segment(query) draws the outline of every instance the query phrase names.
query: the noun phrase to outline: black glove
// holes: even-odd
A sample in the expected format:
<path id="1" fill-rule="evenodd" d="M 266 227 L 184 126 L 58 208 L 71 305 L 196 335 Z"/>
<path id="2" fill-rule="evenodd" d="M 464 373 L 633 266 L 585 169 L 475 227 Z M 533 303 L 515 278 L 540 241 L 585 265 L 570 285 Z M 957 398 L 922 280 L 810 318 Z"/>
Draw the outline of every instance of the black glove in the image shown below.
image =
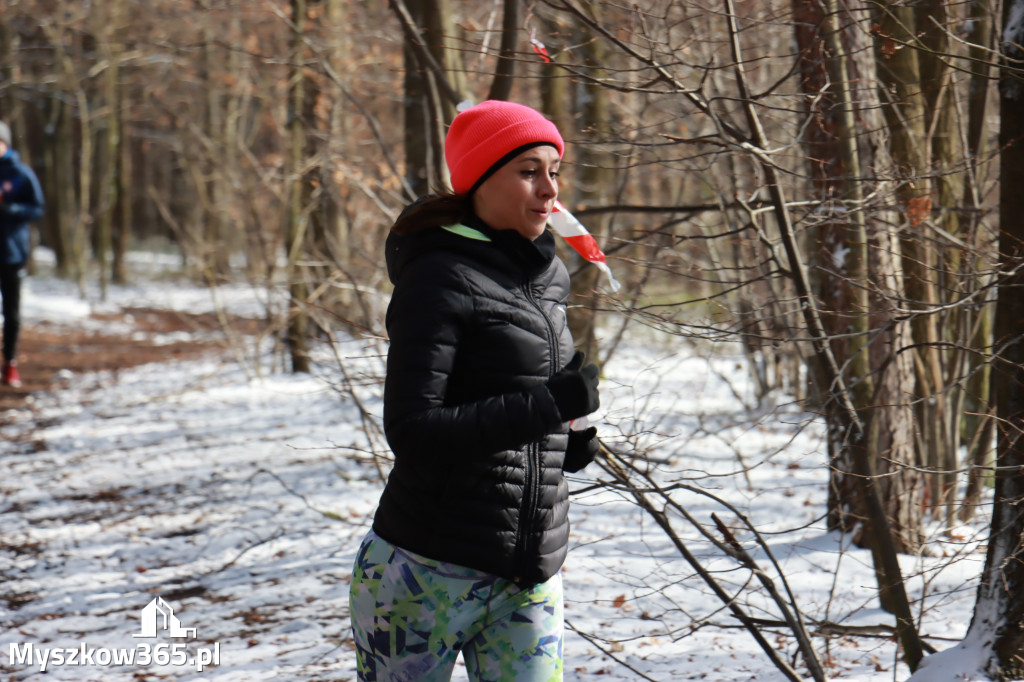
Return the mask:
<path id="1" fill-rule="evenodd" d="M 595 412 L 601 406 L 597 389 L 599 370 L 593 363 L 583 366 L 584 354 L 578 350 L 566 367 L 558 372 L 549 379 L 547 387 L 553 398 L 562 421 L 569 421 Z"/>
<path id="2" fill-rule="evenodd" d="M 568 434 L 568 445 L 562 469 L 569 473 L 577 473 L 594 460 L 600 449 L 596 427 L 592 426 L 580 431 L 570 430 Z"/>

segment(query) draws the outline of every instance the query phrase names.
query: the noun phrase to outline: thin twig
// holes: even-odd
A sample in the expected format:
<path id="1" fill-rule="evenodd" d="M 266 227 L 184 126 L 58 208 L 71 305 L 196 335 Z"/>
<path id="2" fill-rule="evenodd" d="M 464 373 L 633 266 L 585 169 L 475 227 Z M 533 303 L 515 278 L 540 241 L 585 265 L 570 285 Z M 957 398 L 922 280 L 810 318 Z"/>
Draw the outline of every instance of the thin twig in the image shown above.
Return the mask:
<path id="1" fill-rule="evenodd" d="M 655 679 L 648 676 L 633 666 L 624 661 L 599 643 L 596 637 L 575 627 L 570 620 L 565 619 L 565 625 L 570 629 L 578 634 L 610 658 L 620 665 L 628 669 L 635 674 L 644 679 L 653 682 L 657 682 Z"/>

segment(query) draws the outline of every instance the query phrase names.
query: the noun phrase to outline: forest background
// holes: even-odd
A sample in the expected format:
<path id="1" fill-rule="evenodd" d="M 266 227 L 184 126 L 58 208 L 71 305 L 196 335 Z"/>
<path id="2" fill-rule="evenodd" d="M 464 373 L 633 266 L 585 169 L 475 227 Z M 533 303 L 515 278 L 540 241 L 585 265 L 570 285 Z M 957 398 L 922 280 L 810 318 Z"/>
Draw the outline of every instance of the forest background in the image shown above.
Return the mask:
<path id="1" fill-rule="evenodd" d="M 556 121 L 569 143 L 560 199 L 600 240 L 624 289 L 613 295 L 597 272 L 564 253 L 575 274 L 571 318 L 578 344 L 606 363 L 630 326 L 643 325 L 685 344 L 735 343 L 745 353 L 761 399 L 784 393 L 825 418 L 830 461 L 829 524 L 872 552 L 880 595 L 911 671 L 929 653 L 915 626 L 897 556 L 927 551 L 928 526 L 951 528 L 992 503 L 992 527 L 969 640 L 984 643 L 992 679 L 1024 679 L 1024 521 L 1021 441 L 1024 297 L 1019 295 L 1024 219 L 1024 0 L 907 1 L 813 0 L 699 0 L 638 2 L 399 0 L 384 3 L 335 0 L 13 0 L 0 7 L 0 117 L 11 123 L 17 148 L 42 179 L 48 206 L 39 241 L 55 253 L 57 272 L 84 287 L 95 278 L 103 289 L 128 278 L 125 255 L 132 248 L 174 248 L 191 277 L 212 286 L 241 278 L 282 291 L 281 305 L 267 308 L 267 333 L 279 338 L 295 372 L 309 371 L 310 348 L 332 330 L 380 333 L 381 298 L 389 288 L 380 253 L 388 227 L 408 201 L 445 184 L 442 136 L 459 103 L 508 98 L 535 106 Z M 611 482 L 631 495 L 672 538 L 688 520 L 669 490 L 656 485 L 642 451 L 608 448 L 602 463 Z M 798 619 L 786 620 L 809 676 L 822 679 Z M 746 561 L 727 528 L 711 528 L 727 556 Z M 758 620 L 736 615 L 755 634 Z"/>

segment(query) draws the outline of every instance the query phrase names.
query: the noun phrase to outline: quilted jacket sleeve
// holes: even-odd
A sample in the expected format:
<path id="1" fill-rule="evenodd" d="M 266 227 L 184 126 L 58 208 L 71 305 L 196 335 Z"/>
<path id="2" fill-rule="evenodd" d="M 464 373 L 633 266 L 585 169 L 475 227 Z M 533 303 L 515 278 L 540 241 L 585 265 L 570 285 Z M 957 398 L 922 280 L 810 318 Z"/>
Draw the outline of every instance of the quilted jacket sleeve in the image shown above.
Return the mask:
<path id="1" fill-rule="evenodd" d="M 457 268 L 419 267 L 420 261 L 396 285 L 388 311 L 387 322 L 390 340 L 384 398 L 384 427 L 389 444 L 398 458 L 435 460 L 456 455 L 486 454 L 520 447 L 561 429 L 561 423 L 553 399 L 543 384 L 456 405 L 446 404 L 446 391 L 462 341 L 475 313 L 472 290 Z"/>

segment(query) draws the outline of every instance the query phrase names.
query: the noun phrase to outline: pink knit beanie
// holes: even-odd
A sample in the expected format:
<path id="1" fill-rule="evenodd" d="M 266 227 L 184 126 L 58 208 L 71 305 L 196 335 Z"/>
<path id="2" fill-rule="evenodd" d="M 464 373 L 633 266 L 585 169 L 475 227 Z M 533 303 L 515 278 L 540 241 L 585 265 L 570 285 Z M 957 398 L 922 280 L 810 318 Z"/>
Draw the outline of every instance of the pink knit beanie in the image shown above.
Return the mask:
<path id="1" fill-rule="evenodd" d="M 457 194 L 465 194 L 474 189 L 479 181 L 499 162 L 505 162 L 512 152 L 543 144 L 549 144 L 557 149 L 560 158 L 564 152 L 564 142 L 555 124 L 530 107 L 506 101 L 488 100 L 462 111 L 455 117 L 446 136 L 445 155 L 451 178 L 452 189 Z"/>

